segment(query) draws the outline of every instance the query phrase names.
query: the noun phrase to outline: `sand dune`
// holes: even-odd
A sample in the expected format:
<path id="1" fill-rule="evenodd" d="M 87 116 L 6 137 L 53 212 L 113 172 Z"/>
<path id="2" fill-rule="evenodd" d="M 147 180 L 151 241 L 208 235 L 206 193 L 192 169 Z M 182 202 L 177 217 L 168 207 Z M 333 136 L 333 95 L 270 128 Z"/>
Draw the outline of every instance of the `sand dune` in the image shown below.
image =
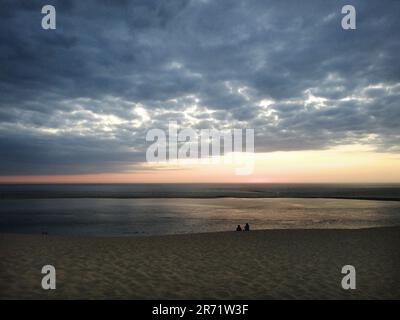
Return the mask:
<path id="1" fill-rule="evenodd" d="M 80 237 L 0 234 L 0 298 L 5 299 L 197 299 L 365 299 L 400 299 L 400 227 L 354 230 L 278 230 L 242 232 L 228 232 L 201 234 L 142 237 Z M 41 267 L 47 264 L 53 264 L 57 271 L 57 289 L 48 291 L 41 289 Z M 357 273 L 357 289 L 345 291 L 341 287 L 341 267 L 347 264 L 355 265 Z"/>

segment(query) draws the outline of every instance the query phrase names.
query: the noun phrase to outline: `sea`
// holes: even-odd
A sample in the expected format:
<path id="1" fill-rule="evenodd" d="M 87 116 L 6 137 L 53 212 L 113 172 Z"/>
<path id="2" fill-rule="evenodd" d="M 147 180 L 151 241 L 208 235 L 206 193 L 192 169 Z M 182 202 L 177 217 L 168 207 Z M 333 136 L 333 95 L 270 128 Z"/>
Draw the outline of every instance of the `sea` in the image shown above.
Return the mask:
<path id="1" fill-rule="evenodd" d="M 386 226 L 400 226 L 400 184 L 394 184 L 28 184 L 1 184 L 0 189 L 0 233 L 14 233 L 105 236 L 138 236 L 231 231 L 235 230 L 237 226 L 249 223 L 251 230 L 272 229 L 351 229 Z"/>

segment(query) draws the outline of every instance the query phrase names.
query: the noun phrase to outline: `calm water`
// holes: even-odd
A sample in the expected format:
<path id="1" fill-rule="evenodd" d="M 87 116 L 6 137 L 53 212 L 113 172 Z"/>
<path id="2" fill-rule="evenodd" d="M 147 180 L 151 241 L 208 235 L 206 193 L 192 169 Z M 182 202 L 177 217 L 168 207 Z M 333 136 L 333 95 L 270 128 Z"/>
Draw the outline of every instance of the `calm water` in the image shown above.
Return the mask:
<path id="1" fill-rule="evenodd" d="M 66 198 L 60 199 L 0 199 L 0 232 L 38 233 L 46 231 L 52 234 L 101 235 L 149 235 L 234 230 L 237 224 L 244 224 L 248 222 L 253 229 L 296 228 L 356 228 L 400 225 L 400 202 L 390 201 L 357 200 L 339 199 L 305 199 L 283 198 L 208 198 L 204 199 L 166 198 L 122 199 L 114 198 Z"/>

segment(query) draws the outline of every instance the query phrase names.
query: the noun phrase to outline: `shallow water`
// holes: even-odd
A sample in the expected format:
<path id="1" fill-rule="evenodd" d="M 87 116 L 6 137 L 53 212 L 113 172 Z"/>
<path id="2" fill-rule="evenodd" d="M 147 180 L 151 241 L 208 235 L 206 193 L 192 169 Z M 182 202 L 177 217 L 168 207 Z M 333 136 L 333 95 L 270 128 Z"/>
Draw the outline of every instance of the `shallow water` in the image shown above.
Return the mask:
<path id="1" fill-rule="evenodd" d="M 238 224 L 249 223 L 252 229 L 313 228 L 357 228 L 400 225 L 400 202 L 388 201 L 329 199 L 262 198 L 222 198 L 200 199 L 169 198 L 148 199 L 38 199 L 0 200 L 0 232 L 40 233 L 45 231 L 52 234 L 97 235 L 147 235 L 206 232 L 234 230 Z"/>

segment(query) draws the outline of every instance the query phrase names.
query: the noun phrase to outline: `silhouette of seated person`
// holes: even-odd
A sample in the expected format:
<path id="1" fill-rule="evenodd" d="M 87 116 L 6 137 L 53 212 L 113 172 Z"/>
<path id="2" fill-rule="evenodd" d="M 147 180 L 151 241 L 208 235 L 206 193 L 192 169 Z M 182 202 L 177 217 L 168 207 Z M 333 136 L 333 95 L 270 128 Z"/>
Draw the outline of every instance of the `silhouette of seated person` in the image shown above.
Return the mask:
<path id="1" fill-rule="evenodd" d="M 247 222 L 244 228 L 244 231 L 250 231 L 250 228 L 248 223 Z"/>
<path id="2" fill-rule="evenodd" d="M 242 231 L 242 229 L 240 225 L 238 225 L 236 229 L 236 231 Z"/>

